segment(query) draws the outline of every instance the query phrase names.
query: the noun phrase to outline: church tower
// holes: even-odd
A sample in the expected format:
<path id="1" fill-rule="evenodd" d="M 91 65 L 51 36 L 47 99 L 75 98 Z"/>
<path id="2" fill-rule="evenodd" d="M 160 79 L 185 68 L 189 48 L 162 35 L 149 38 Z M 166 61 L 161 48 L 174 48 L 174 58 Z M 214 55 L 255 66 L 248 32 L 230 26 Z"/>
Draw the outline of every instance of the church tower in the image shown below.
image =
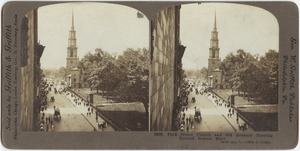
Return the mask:
<path id="1" fill-rule="evenodd" d="M 212 32 L 211 33 L 210 46 L 209 50 L 208 67 L 208 76 L 211 76 L 214 69 L 219 69 L 220 64 L 219 51 L 219 43 L 217 27 L 216 16 L 216 12 L 215 14 L 214 23 L 214 27 Z"/>
<path id="2" fill-rule="evenodd" d="M 76 37 L 76 32 L 74 26 L 74 16 L 72 11 L 72 21 L 71 30 L 69 31 L 69 35 L 67 51 L 66 66 L 66 76 L 69 76 L 71 72 L 72 69 L 77 68 L 79 60 L 78 56 L 77 58 L 77 54 Z"/>

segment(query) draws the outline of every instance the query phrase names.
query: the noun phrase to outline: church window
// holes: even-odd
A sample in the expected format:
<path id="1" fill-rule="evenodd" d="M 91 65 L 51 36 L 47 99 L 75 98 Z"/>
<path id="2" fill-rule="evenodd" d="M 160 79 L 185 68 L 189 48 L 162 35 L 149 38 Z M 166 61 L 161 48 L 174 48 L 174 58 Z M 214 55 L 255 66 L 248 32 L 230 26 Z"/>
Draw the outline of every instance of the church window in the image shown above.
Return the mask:
<path id="1" fill-rule="evenodd" d="M 71 50 L 70 53 L 70 57 L 73 57 L 73 50 Z"/>
<path id="2" fill-rule="evenodd" d="M 215 58 L 215 52 L 216 51 L 212 50 L 212 58 Z"/>

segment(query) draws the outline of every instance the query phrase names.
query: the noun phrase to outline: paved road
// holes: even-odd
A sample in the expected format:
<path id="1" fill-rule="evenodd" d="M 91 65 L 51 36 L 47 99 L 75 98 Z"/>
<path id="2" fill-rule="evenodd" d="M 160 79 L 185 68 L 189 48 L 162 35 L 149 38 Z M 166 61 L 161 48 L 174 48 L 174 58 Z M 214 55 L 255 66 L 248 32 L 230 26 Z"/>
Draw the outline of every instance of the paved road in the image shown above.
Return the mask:
<path id="1" fill-rule="evenodd" d="M 226 108 L 225 105 L 221 106 L 219 106 L 214 102 L 215 98 L 210 97 L 213 95 L 208 96 L 207 94 L 200 95 L 202 94 L 196 94 L 194 89 L 189 95 L 188 97 L 189 99 L 188 108 L 189 109 L 185 110 L 186 117 L 194 116 L 195 112 L 195 107 L 200 108 L 202 117 L 202 119 L 199 123 L 194 120 L 194 131 L 213 132 L 217 131 L 224 132 L 229 132 L 240 131 L 238 125 L 243 122 L 240 118 L 238 122 L 237 122 L 236 118 L 236 114 L 235 114 L 230 117 L 228 117 L 228 112 L 229 108 Z M 195 97 L 196 100 L 195 104 L 191 102 L 192 97 Z M 191 130 L 191 127 L 188 128 Z"/>
<path id="2" fill-rule="evenodd" d="M 54 125 L 53 131 L 56 132 L 71 132 L 78 131 L 82 132 L 87 131 L 103 131 L 99 129 L 98 128 L 98 124 L 95 117 L 96 117 L 95 112 L 89 116 L 86 115 L 87 111 L 87 107 L 83 105 L 83 103 L 80 105 L 76 105 L 71 96 L 64 93 L 60 94 L 59 93 L 55 94 L 54 95 L 54 91 L 49 91 L 48 96 L 48 102 L 47 109 L 43 112 L 45 113 L 45 117 L 53 116 L 54 112 L 54 106 L 59 108 L 61 116 L 60 120 L 56 119 L 52 120 L 54 121 L 53 125 Z M 109 128 L 103 129 L 106 131 L 113 131 L 112 127 L 107 127 Z M 50 102 L 51 95 L 52 96 L 54 96 L 55 100 L 54 102 Z M 99 116 L 98 120 L 99 122 L 103 122 L 103 120 Z M 46 124 L 44 124 L 44 130 L 46 130 Z M 49 125 L 49 131 L 51 131 L 51 127 Z"/>

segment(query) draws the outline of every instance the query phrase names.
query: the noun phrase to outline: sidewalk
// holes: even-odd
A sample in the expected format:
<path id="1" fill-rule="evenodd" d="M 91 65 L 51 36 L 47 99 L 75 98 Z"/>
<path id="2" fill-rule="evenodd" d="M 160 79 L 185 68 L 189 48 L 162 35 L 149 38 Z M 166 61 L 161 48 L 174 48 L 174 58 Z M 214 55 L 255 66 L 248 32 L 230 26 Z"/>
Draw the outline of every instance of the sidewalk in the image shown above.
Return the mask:
<path id="1" fill-rule="evenodd" d="M 82 100 L 77 96 L 75 97 L 74 95 L 72 98 L 71 94 L 73 93 L 69 92 L 69 95 L 65 94 L 65 95 L 69 100 L 80 112 L 85 118 L 95 129 L 95 131 L 102 131 L 101 129 L 98 128 L 98 124 L 99 123 L 97 122 L 102 123 L 104 121 L 99 115 L 98 117 L 98 122 L 96 121 L 96 111 L 97 110 L 93 109 L 93 114 L 92 112 L 90 116 L 87 116 L 88 108 L 88 106 L 84 106 L 84 101 L 80 101 Z M 107 127 L 103 129 L 103 131 L 116 131 L 107 123 Z M 76 101 L 75 103 L 74 99 L 77 98 L 77 103 L 79 102 L 81 102 L 80 105 L 76 104 Z M 91 105 L 90 107 L 92 108 Z"/>
<path id="2" fill-rule="evenodd" d="M 213 98 L 211 93 L 208 94 L 210 94 L 209 97 L 207 93 L 207 98 L 211 101 L 220 112 L 223 116 L 231 125 L 235 130 L 235 131 L 239 132 L 240 131 L 244 131 L 239 129 L 239 124 L 246 123 L 245 121 L 244 121 L 239 117 L 237 122 L 237 112 L 234 108 L 230 108 L 226 106 L 225 107 L 226 101 L 224 100 L 225 103 L 223 103 L 222 98 L 218 98 L 218 97 Z M 234 110 L 234 114 L 231 115 L 233 116 L 228 116 L 229 110 L 229 109 Z M 245 131 L 253 131 L 253 130 L 248 124 L 247 129 L 244 130 Z M 222 101 L 218 101 L 223 104 L 220 107 L 220 104 L 215 102 L 216 98 L 217 99 Z"/>

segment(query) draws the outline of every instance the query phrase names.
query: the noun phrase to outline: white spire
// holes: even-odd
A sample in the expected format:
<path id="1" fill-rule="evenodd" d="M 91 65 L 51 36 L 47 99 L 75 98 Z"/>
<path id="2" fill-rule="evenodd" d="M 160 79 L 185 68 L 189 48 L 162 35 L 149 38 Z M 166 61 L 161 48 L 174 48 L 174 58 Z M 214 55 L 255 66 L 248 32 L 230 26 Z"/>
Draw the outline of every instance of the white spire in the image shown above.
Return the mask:
<path id="1" fill-rule="evenodd" d="M 72 30 L 74 30 L 74 21 L 73 8 L 72 10 L 72 28 L 71 26 Z"/>

